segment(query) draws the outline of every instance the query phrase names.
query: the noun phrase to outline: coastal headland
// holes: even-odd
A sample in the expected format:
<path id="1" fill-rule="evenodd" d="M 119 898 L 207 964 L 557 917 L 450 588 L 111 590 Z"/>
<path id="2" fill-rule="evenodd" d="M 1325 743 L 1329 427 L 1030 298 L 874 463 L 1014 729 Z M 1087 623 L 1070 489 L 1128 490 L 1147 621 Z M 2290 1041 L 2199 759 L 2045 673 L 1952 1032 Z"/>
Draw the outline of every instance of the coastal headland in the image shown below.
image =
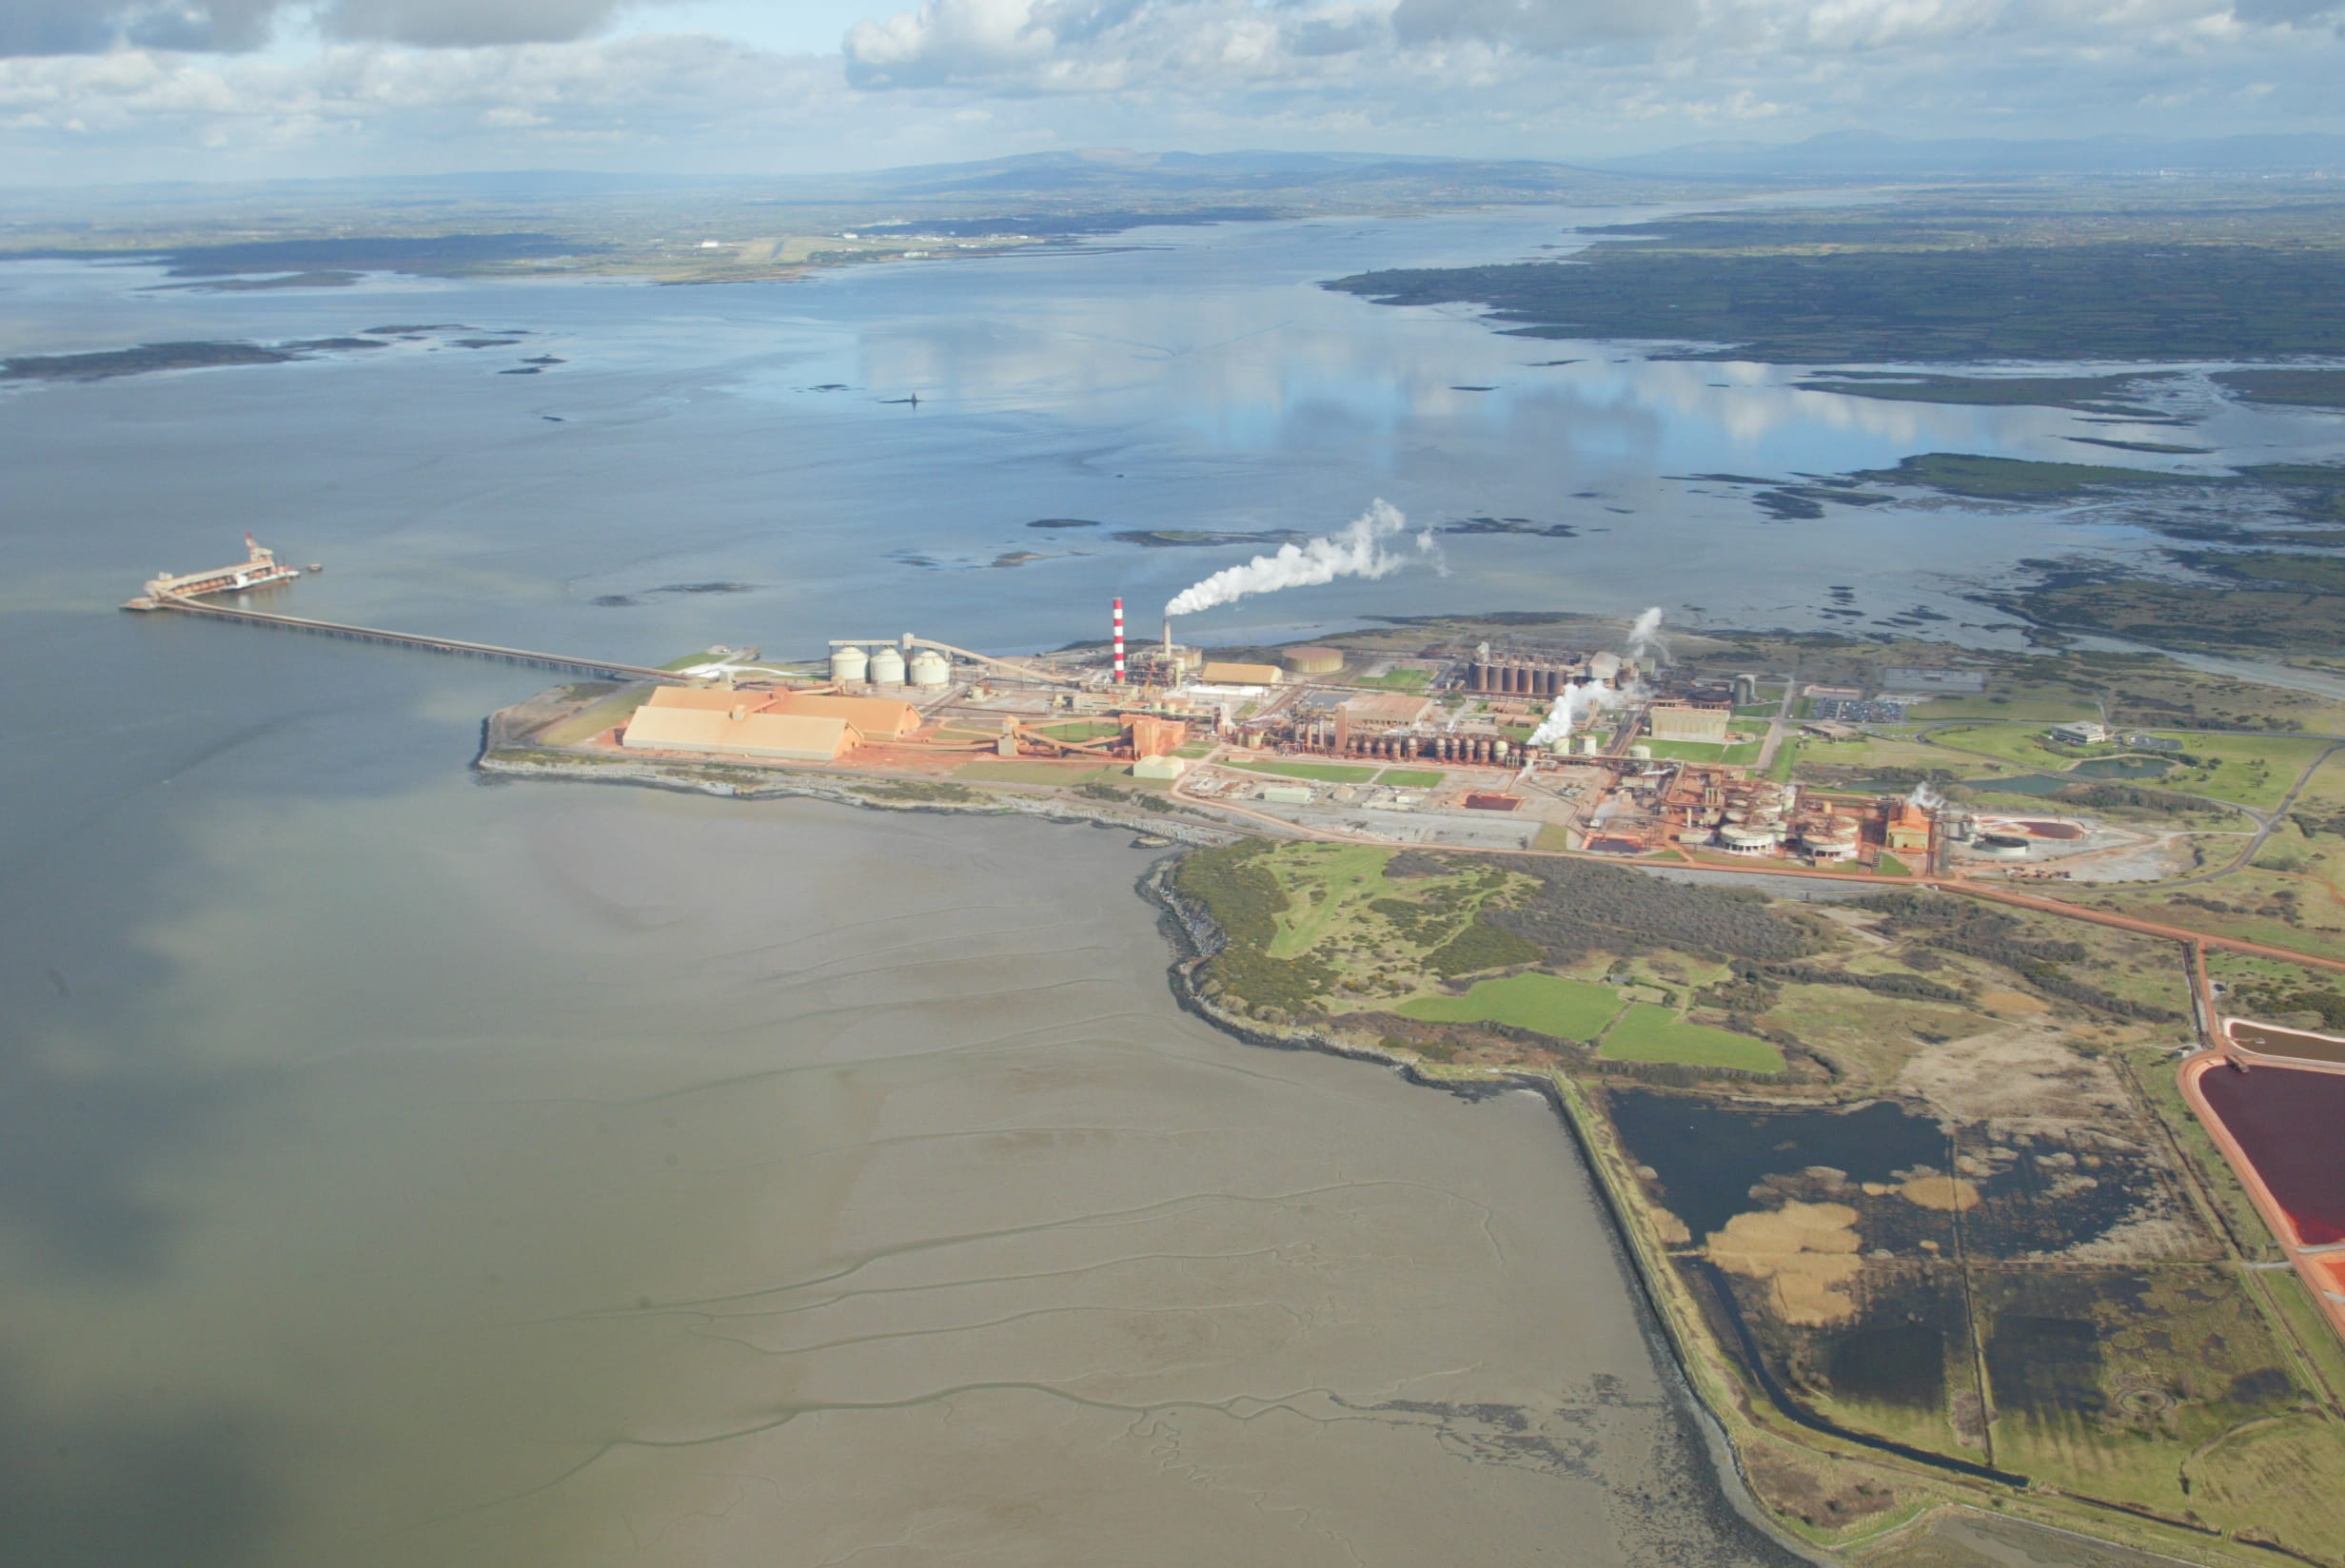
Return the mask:
<path id="1" fill-rule="evenodd" d="M 929 686 L 869 682 L 879 643 L 826 666 L 719 649 L 674 662 L 707 690 L 701 719 L 630 730 L 661 687 L 594 681 L 557 688 L 490 717 L 479 767 L 493 777 L 593 779 L 742 796 L 802 794 L 888 810 L 1041 814 L 1130 830 L 1167 849 L 1141 885 L 1167 911 L 1181 1003 L 1238 1038 L 1370 1060 L 1457 1093 L 1530 1087 L 1549 1100 L 1594 1176 L 1654 1317 L 1753 1497 L 1785 1536 L 1851 1561 L 1941 1562 L 1951 1521 L 2004 1519 L 2199 1563 L 2345 1561 L 2345 1343 L 2176 1072 L 2219 1047 L 2229 1017 L 2315 1029 L 2345 1021 L 2345 704 L 2198 673 L 2152 656 L 1981 653 L 1929 644 L 1711 633 L 1639 649 L 1626 623 L 1531 616 L 1394 625 L 1291 648 L 1152 649 L 1119 689 L 1105 646 L 927 673 Z M 774 717 L 803 728 L 832 701 L 900 703 L 898 731 L 793 758 L 660 740 Z M 887 709 L 838 710 L 877 730 Z"/>

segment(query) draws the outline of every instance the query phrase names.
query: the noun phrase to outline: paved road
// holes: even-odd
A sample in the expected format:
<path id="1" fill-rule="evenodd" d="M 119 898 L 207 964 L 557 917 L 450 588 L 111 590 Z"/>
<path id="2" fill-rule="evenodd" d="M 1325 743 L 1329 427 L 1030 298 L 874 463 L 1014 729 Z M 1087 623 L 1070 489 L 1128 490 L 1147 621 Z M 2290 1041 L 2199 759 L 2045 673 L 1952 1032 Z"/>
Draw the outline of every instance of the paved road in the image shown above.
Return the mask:
<path id="1" fill-rule="evenodd" d="M 1797 666 L 1783 676 L 1785 685 L 1784 694 L 1777 713 L 1771 720 L 1754 769 L 1756 773 L 1764 776 L 1772 764 L 1784 735 L 1785 728 L 1797 696 Z"/>
<path id="2" fill-rule="evenodd" d="M 2227 865 L 2218 870 L 2156 885 L 2159 889 L 2192 886 L 2233 874 L 2249 865 L 2271 834 L 2285 818 L 2313 775 L 2324 763 L 2345 748 L 2345 741 L 2327 746 L 2307 767 L 2282 799 L 2267 815 L 2259 816 L 2257 829 L 2245 848 Z"/>

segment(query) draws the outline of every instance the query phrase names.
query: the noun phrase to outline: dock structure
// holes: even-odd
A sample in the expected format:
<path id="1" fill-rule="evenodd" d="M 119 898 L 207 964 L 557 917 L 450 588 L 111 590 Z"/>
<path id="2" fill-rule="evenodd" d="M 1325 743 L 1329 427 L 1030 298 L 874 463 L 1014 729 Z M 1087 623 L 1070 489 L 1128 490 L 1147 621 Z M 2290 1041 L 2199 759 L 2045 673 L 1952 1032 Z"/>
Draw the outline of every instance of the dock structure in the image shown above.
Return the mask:
<path id="1" fill-rule="evenodd" d="M 617 680 L 692 684 L 694 678 L 672 671 L 614 661 L 548 653 L 313 619 L 205 602 L 183 595 L 150 591 L 149 595 L 126 608 L 171 612 L 430 652 L 495 659 L 512 663 L 580 672 Z"/>

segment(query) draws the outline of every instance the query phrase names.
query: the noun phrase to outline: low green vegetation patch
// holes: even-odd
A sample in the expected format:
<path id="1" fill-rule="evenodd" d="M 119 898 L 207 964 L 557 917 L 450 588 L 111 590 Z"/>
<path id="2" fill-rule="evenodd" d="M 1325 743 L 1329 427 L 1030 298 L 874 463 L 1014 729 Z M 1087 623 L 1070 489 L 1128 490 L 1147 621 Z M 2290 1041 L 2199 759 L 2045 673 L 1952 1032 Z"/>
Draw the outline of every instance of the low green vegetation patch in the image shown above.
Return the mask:
<path id="1" fill-rule="evenodd" d="M 1639 1001 L 1604 1033 L 1597 1055 L 1607 1060 L 1725 1068 L 1770 1074 L 1783 1073 L 1785 1065 L 1779 1048 L 1767 1041 L 1715 1028 L 1688 1023 L 1668 1008 Z"/>
<path id="2" fill-rule="evenodd" d="M 2040 626 L 2108 634 L 2155 646 L 2189 651 L 2236 654 L 2243 647 L 2254 650 L 2328 652 L 2345 641 L 2345 595 L 2219 587 L 2142 579 L 2058 584 L 2020 593 L 1996 596 L 1988 600 Z"/>
<path id="3" fill-rule="evenodd" d="M 1491 910 L 1489 920 L 1547 949 L 1553 963 L 1568 967 L 1598 951 L 1626 956 L 1666 949 L 1714 961 L 1737 958 L 1768 961 L 1805 956 L 1821 950 L 1825 941 L 1817 931 L 1771 908 L 1765 895 L 1753 890 L 1684 883 L 1589 861 L 1521 856 L 1492 857 L 1492 863 L 1534 879 L 1538 888 L 1517 907 Z M 1394 869 L 1421 860 L 1441 863 L 1407 851 L 1393 859 Z"/>
<path id="4" fill-rule="evenodd" d="M 977 782 L 1073 786 L 1103 780 L 1110 776 L 1111 769 L 1096 768 L 1080 771 L 1060 764 L 1038 761 L 996 760 L 987 759 L 963 764 L 954 770 L 955 777 Z"/>
<path id="5" fill-rule="evenodd" d="M 2248 402 L 2325 408 L 2345 408 L 2345 369 L 2268 369 L 2218 373 L 2212 379 Z"/>
<path id="6" fill-rule="evenodd" d="M 1758 740 L 1727 744 L 1694 741 L 1670 741 L 1651 740 L 1639 742 L 1648 748 L 1650 755 L 1657 759 L 1745 765 L 1755 764 L 1764 744 Z"/>
<path id="7" fill-rule="evenodd" d="M 1496 1023 L 1567 1040 L 1585 1041 L 1596 1039 L 1622 1010 L 1622 997 L 1610 987 L 1534 971 L 1481 981 L 1462 995 L 1423 996 L 1402 1003 L 1395 1010 L 1410 1018 L 1436 1023 Z"/>
<path id="8" fill-rule="evenodd" d="M 867 798 L 882 802 L 954 804 L 975 803 L 985 798 L 983 793 L 958 783 L 926 780 L 896 780 L 861 783 L 857 791 Z"/>
<path id="9" fill-rule="evenodd" d="M 1930 489 L 1945 494 L 1982 500 L 2050 500 L 2075 496 L 2092 489 L 2131 488 L 2208 483 L 2206 477 L 2098 464 L 2062 463 L 1967 454 L 1932 453 L 1907 457 L 1893 469 L 1862 471 L 1852 477 L 1872 481 Z"/>
<path id="10" fill-rule="evenodd" d="M 1424 669 L 1412 668 L 1402 668 L 1389 671 L 1378 676 L 1353 677 L 1351 684 L 1372 688 L 1414 693 L 1427 690 L 1430 683 L 1432 672 Z"/>
<path id="11" fill-rule="evenodd" d="M 538 743 L 550 746 L 576 746 L 623 723 L 649 698 L 654 687 L 646 685 L 621 689 L 541 732 L 535 738 Z"/>
<path id="12" fill-rule="evenodd" d="M 2219 229 L 2192 244 L 2076 243 L 2044 222 L 1981 222 L 1975 213 L 1951 219 L 1939 236 L 1890 235 L 1846 215 L 1767 214 L 1764 236 L 1744 225 L 1744 244 L 1726 248 L 1716 221 L 1670 219 L 1642 230 L 1652 244 L 1598 246 L 1567 262 L 1381 271 L 1343 278 L 1324 285 L 1390 304 L 1480 304 L 1518 335 L 1544 338 L 1631 338 L 1729 344 L 1683 356 L 1800 364 L 1985 360 L 2161 360 L 2345 353 L 2345 257 L 2331 248 L 2222 244 Z M 1903 212 L 1895 221 L 1909 231 L 1932 222 L 1932 214 Z"/>
<path id="13" fill-rule="evenodd" d="M 1379 771 L 1375 768 L 1338 764 L 1322 764 L 1281 761 L 1273 762 L 1226 761 L 1220 765 L 1255 774 L 1300 778 L 1322 782 L 1358 784 L 1372 781 Z"/>
<path id="14" fill-rule="evenodd" d="M 1383 786 L 1407 789 L 1427 789 L 1437 788 L 1443 783 L 1445 775 L 1438 772 L 1400 769 L 1387 769 L 1376 778 L 1376 783 Z"/>
<path id="15" fill-rule="evenodd" d="M 2333 556 L 2262 550 L 2244 551 L 2173 551 L 2168 553 L 2182 563 L 2215 575 L 2249 582 L 2280 584 L 2326 594 L 2345 593 L 2345 559 Z"/>
<path id="16" fill-rule="evenodd" d="M 1427 968 L 1444 978 L 1540 961 L 1545 955 L 1544 950 L 1510 931 L 1491 924 L 1488 920 L 1478 916 L 1455 937 L 1427 955 Z"/>
<path id="17" fill-rule="evenodd" d="M 1121 734 L 1122 725 L 1107 720 L 1074 720 L 1041 726 L 1039 732 L 1054 739 L 1074 743 L 1082 743 L 1112 738 Z"/>
<path id="18" fill-rule="evenodd" d="M 1923 374 L 1908 376 L 1884 373 L 1831 373 L 1797 383 L 1800 389 L 1878 400 L 1976 406 L 2050 406 L 2101 414 L 2155 414 L 2126 400 L 2143 382 L 2163 379 L 2159 376 L 2057 377 L 1964 377 Z"/>

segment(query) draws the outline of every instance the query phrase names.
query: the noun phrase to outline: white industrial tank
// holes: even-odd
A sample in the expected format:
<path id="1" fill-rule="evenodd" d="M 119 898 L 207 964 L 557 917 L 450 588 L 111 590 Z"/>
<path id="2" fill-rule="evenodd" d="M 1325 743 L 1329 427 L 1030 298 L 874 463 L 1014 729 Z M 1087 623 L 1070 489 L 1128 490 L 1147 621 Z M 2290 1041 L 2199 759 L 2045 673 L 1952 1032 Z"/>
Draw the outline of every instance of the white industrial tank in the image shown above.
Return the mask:
<path id="1" fill-rule="evenodd" d="M 902 656 L 893 646 L 881 646 L 870 656 L 868 667 L 868 679 L 875 685 L 901 685 L 905 680 L 906 667 Z"/>
<path id="2" fill-rule="evenodd" d="M 921 649 L 914 654 L 909 663 L 908 672 L 911 684 L 919 688 L 942 688 L 950 684 L 951 676 L 950 661 L 944 655 L 933 649 Z"/>
<path id="3" fill-rule="evenodd" d="M 830 676 L 834 681 L 843 683 L 859 683 L 866 679 L 870 660 L 862 649 L 852 645 L 845 645 L 834 649 L 830 658 Z"/>

